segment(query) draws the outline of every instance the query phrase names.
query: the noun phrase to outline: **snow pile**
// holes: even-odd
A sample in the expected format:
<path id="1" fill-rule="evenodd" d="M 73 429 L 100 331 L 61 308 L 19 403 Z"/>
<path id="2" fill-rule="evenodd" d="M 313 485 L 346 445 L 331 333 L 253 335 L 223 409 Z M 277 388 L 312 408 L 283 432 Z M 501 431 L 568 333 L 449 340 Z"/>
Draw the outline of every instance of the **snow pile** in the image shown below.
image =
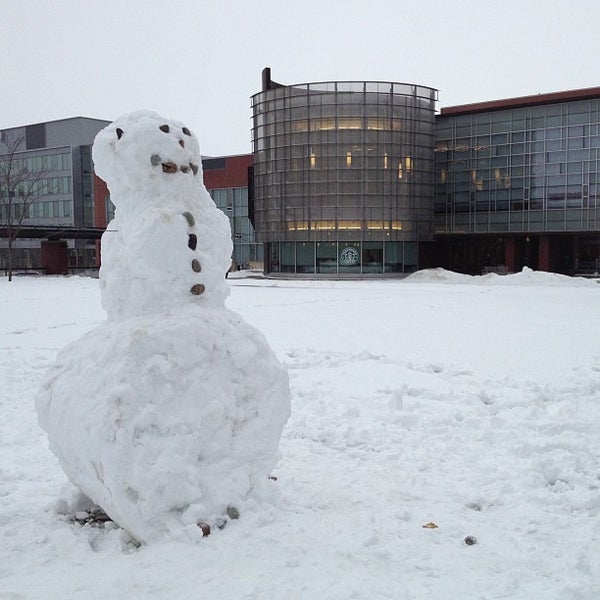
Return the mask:
<path id="1" fill-rule="evenodd" d="M 458 273 L 441 268 L 424 269 L 417 271 L 406 278 L 406 282 L 415 283 L 419 282 L 426 283 L 461 284 L 480 285 L 537 286 L 541 285 L 546 286 L 550 285 L 571 287 L 578 286 L 584 287 L 596 286 L 597 282 L 593 280 L 568 276 L 560 274 L 533 270 L 528 267 L 524 267 L 521 272 L 505 275 L 500 275 L 496 273 L 490 273 L 480 276 L 476 276 Z"/>
<path id="2" fill-rule="evenodd" d="M 502 285 L 537 286 L 541 285 L 548 286 L 563 286 L 574 287 L 579 286 L 584 287 L 597 286 L 597 282 L 591 279 L 587 279 L 579 277 L 572 277 L 562 274 L 533 270 L 525 266 L 521 272 L 506 276 L 502 276 L 492 273 L 482 277 L 482 280 L 491 281 L 497 285 Z"/>
<path id="3" fill-rule="evenodd" d="M 449 283 L 453 284 L 462 283 L 470 283 L 474 278 L 473 276 L 454 272 L 441 268 L 432 268 L 419 270 L 409 275 L 405 280 L 413 283 L 417 282 L 434 283 Z"/>
<path id="4" fill-rule="evenodd" d="M 48 433 L 50 446 L 71 482 L 136 539 L 147 544 L 165 536 L 198 539 L 207 534 L 207 526 L 224 526 L 228 518 L 236 518 L 248 502 L 267 500 L 272 484 L 268 478 L 279 457 L 278 443 L 290 410 L 287 373 L 272 353 L 263 336 L 223 305 L 228 289 L 224 276 L 230 262 L 231 242 L 227 218 L 216 208 L 200 181 L 200 156 L 196 139 L 185 126 L 146 111 L 123 116 L 98 134 L 93 153 L 98 172 L 107 181 L 117 213 L 102 239 L 103 263 L 101 278 L 102 303 L 110 318 L 62 351 L 48 374 L 36 402 L 40 424 Z"/>

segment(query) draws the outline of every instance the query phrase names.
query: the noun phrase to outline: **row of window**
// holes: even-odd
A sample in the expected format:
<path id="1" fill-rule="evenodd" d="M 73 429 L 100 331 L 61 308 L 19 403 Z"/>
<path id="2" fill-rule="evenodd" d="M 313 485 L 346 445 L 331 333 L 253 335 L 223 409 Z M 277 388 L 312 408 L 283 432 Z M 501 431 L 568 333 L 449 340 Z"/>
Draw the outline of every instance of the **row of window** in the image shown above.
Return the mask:
<path id="1" fill-rule="evenodd" d="M 507 131 L 532 130 L 600 122 L 600 101 L 596 99 L 501 111 L 482 114 L 447 117 L 442 116 L 438 118 L 436 128 L 440 137 L 455 138 L 475 134 L 503 133 Z"/>
<path id="2" fill-rule="evenodd" d="M 348 132 L 363 132 L 367 135 L 376 135 L 384 133 L 391 133 L 396 136 L 402 134 L 398 132 L 426 132 L 432 129 L 432 125 L 429 121 L 418 118 L 414 119 L 383 116 L 374 116 L 362 117 L 354 110 L 347 116 L 316 116 L 308 113 L 305 118 L 283 114 L 279 119 L 274 118 L 272 123 L 258 126 L 254 129 L 253 134 L 254 139 L 275 136 L 288 136 L 309 135 L 318 137 L 323 133 L 344 135 Z M 332 135 L 330 139 L 335 139 L 336 135 Z"/>
<path id="3" fill-rule="evenodd" d="M 72 191 L 72 181 L 71 177 L 54 177 L 50 178 L 45 178 L 33 183 L 32 188 L 32 194 L 35 196 L 46 196 L 66 194 L 70 194 Z"/>
<path id="4" fill-rule="evenodd" d="M 19 158 L 13 158 L 11 168 L 16 172 L 26 171 L 28 173 L 49 172 L 71 170 L 71 154 L 67 152 L 63 153 Z M 5 169 L 8 161 L 0 161 L 0 165 Z"/>
<path id="5" fill-rule="evenodd" d="M 533 142 L 546 140 L 585 137 L 590 137 L 594 139 L 596 144 L 600 129 L 599 125 L 594 123 L 590 124 L 559 128 L 552 128 L 535 130 L 515 131 L 508 131 L 503 133 L 472 136 L 461 138 L 442 139 L 438 130 L 438 140 L 435 145 L 435 151 L 464 151 L 468 149 L 478 149 L 491 145 L 499 145 L 513 143 Z"/>
<path id="6" fill-rule="evenodd" d="M 528 177 L 532 175 L 556 175 L 570 173 L 588 173 L 593 174 L 600 173 L 600 160 L 580 160 L 574 161 L 561 160 L 544 162 L 544 157 L 540 156 L 526 164 L 519 160 L 511 161 L 500 159 L 462 161 L 448 164 L 440 162 L 436 163 L 438 171 L 436 178 L 438 182 L 445 183 L 451 180 L 458 181 L 478 177 L 485 177 L 485 174 L 490 174 L 489 179 L 498 178 L 498 173 L 514 177 Z"/>
<path id="7" fill-rule="evenodd" d="M 17 198 L 26 198 L 70 194 L 72 191 L 72 182 L 71 177 L 53 177 L 49 178 L 44 178 L 37 180 L 27 180 L 17 186 L 17 187 L 12 193 L 12 197 Z M 5 186 L 0 185 L 0 197 L 6 198 L 8 194 Z"/>
<path id="8" fill-rule="evenodd" d="M 392 104 L 402 106 L 407 105 L 411 106 L 423 104 L 430 107 L 437 98 L 437 90 L 430 88 L 409 84 L 386 82 L 324 82 L 280 87 L 256 94 L 252 98 L 253 109 L 272 111 L 290 107 L 331 105 L 336 106 L 345 106 L 353 104 L 370 106 Z"/>
<path id="9" fill-rule="evenodd" d="M 210 195 L 218 208 L 227 212 L 237 208 L 241 209 L 248 204 L 248 187 L 238 187 L 236 188 L 218 188 L 209 190 Z"/>
<path id="10" fill-rule="evenodd" d="M 432 186 L 427 183 L 413 185 L 408 182 L 409 178 L 403 178 L 394 182 L 364 181 L 358 180 L 313 182 L 304 184 L 300 182 L 296 183 L 262 185 L 261 207 L 268 198 L 278 198 L 282 201 L 289 202 L 293 199 L 304 198 L 306 204 L 316 201 L 328 204 L 333 206 L 347 202 L 354 204 L 373 203 L 382 201 L 387 204 L 397 204 L 414 198 L 431 197 Z M 364 197 L 364 201 L 359 200 Z"/>
<path id="11" fill-rule="evenodd" d="M 500 213 L 448 213 L 441 215 L 436 215 L 436 232 L 441 233 L 450 231 L 467 233 L 472 232 L 535 231 L 591 231 L 600 229 L 600 216 L 589 212 L 583 214 L 579 211 L 569 210 L 562 210 L 548 213 L 519 211 Z"/>
<path id="12" fill-rule="evenodd" d="M 345 242 L 290 242 L 272 243 L 268 244 L 269 270 L 275 273 L 319 273 L 326 274 L 347 273 L 366 274 L 411 272 L 416 270 L 418 262 L 418 244 L 413 242 L 370 242 L 349 241 Z"/>
<path id="13" fill-rule="evenodd" d="M 438 127 L 436 131 L 438 140 L 435 145 L 435 150 L 440 152 L 453 150 L 458 151 L 465 151 L 471 149 L 480 149 L 492 145 L 499 145 L 513 143 L 536 142 L 560 139 L 577 138 L 592 138 L 597 142 L 597 137 L 600 133 L 600 125 L 595 123 L 587 123 L 583 125 L 564 127 L 554 127 L 538 129 L 530 129 L 517 131 L 511 130 L 493 134 L 475 134 L 462 137 L 454 137 L 441 132 Z"/>
<path id="14" fill-rule="evenodd" d="M 584 137 L 553 139 L 544 141 L 498 145 L 485 145 L 476 143 L 472 145 L 464 144 L 453 147 L 453 151 L 448 151 L 436 149 L 436 159 L 441 161 L 464 160 L 468 158 L 477 159 L 483 157 L 511 156 L 512 157 L 533 155 L 556 151 L 579 151 L 584 158 L 597 156 L 597 152 L 600 147 L 600 135 L 588 138 Z"/>
<path id="15" fill-rule="evenodd" d="M 28 219 L 68 218 L 72 216 L 72 202 L 69 200 L 61 201 L 37 201 L 27 205 L 23 203 L 16 203 L 9 206 L 5 204 L 0 205 L 0 221 L 7 221 L 9 216 L 9 210 L 12 211 L 12 215 L 13 219 L 18 219 L 23 212 L 23 218 Z"/>
<path id="16" fill-rule="evenodd" d="M 324 154 L 337 155 L 346 150 L 344 146 L 364 145 L 366 150 L 378 152 L 403 153 L 417 147 L 421 147 L 423 153 L 429 155 L 434 143 L 434 138 L 432 128 L 428 127 L 422 131 L 394 134 L 390 132 L 337 132 L 314 134 L 283 134 L 257 137 L 254 143 L 256 153 L 264 150 L 277 151 L 277 158 L 285 152 L 297 157 L 306 156 L 302 149 L 312 145 L 320 147 L 320 152 Z"/>
<path id="17" fill-rule="evenodd" d="M 588 195 L 582 195 L 581 191 L 574 191 L 567 188 L 550 188 L 543 190 L 520 190 L 520 194 L 513 191 L 510 195 L 504 191 L 493 194 L 454 193 L 436 197 L 435 206 L 435 213 L 452 212 L 501 212 L 510 211 L 550 211 L 568 208 L 581 209 L 593 209 L 600 208 L 600 193 L 593 192 Z"/>
<path id="18" fill-rule="evenodd" d="M 504 169 L 484 169 L 468 171 L 457 171 L 449 173 L 444 170 L 438 174 L 438 189 L 441 184 L 447 184 L 448 189 L 453 189 L 481 191 L 492 189 L 505 189 L 513 187 L 542 187 L 546 185 L 580 185 L 600 183 L 600 171 L 586 169 L 581 163 L 562 163 L 557 165 L 550 165 L 551 168 L 528 168 L 524 170 L 520 168 Z"/>
<path id="19" fill-rule="evenodd" d="M 316 141 L 297 144 L 282 143 L 281 145 L 271 145 L 263 151 L 257 152 L 254 163 L 260 163 L 266 161 L 282 160 L 292 158 L 306 158 L 313 154 L 325 157 L 345 157 L 348 152 L 355 154 L 372 155 L 382 157 L 386 156 L 395 157 L 408 155 L 433 158 L 430 140 L 422 136 L 411 141 L 399 139 L 388 142 L 364 139 L 360 136 L 348 136 L 346 140 L 329 143 L 323 143 Z"/>

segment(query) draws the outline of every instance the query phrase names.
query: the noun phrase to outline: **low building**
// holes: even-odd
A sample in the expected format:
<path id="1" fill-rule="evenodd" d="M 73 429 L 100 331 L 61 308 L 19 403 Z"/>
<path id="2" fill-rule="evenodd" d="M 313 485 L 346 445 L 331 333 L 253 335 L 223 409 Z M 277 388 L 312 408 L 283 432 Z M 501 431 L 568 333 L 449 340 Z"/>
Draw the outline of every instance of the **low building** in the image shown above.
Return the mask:
<path id="1" fill-rule="evenodd" d="M 467 273 L 481 273 L 489 270 L 516 271 L 525 266 L 541 270 L 574 274 L 597 274 L 600 266 L 600 87 L 443 108 L 436 118 L 435 173 L 435 218 L 436 240 L 431 258 L 432 264 Z"/>
<path id="2" fill-rule="evenodd" d="M 7 263 L 7 246 L 6 229 L 9 209 L 24 215 L 14 250 L 14 269 L 43 268 L 47 273 L 65 272 L 69 269 L 93 267 L 97 265 L 96 240 L 101 232 L 94 215 L 95 191 L 101 188 L 95 180 L 90 150 L 96 133 L 110 122 L 82 117 L 65 119 L 6 129 L 0 131 L 0 162 L 10 162 L 28 174 L 22 186 L 10 191 L 0 182 L 0 268 L 5 270 Z M 31 187 L 31 194 L 27 197 L 19 195 L 24 187 Z"/>

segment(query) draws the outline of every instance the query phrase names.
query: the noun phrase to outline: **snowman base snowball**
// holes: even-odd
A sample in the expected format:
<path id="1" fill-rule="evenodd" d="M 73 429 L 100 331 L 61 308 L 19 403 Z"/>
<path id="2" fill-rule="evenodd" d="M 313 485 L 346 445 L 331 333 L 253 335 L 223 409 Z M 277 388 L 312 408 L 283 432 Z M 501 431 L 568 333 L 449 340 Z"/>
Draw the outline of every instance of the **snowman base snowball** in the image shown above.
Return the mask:
<path id="1" fill-rule="evenodd" d="M 201 182 L 201 158 L 195 136 L 183 125 L 145 110 L 122 116 L 97 135 L 92 152 L 97 172 L 107 183 L 117 212 L 102 238 L 101 295 L 109 319 L 60 352 L 36 399 L 38 418 L 61 465 L 71 483 L 137 540 L 145 544 L 164 538 L 203 538 L 210 523 L 218 524 L 244 512 L 244 507 L 271 498 L 273 482 L 268 478 L 279 457 L 279 439 L 290 412 L 289 376 L 266 342 L 264 336 L 223 305 L 229 289 L 224 276 L 231 263 L 231 237 L 227 217 L 217 209 Z"/>

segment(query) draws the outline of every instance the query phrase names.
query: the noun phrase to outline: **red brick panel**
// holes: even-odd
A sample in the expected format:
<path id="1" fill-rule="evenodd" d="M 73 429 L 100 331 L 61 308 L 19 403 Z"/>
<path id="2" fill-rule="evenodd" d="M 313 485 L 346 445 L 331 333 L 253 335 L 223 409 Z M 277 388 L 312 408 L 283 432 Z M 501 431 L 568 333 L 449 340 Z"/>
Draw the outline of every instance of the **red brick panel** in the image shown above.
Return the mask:
<path id="1" fill-rule="evenodd" d="M 94 227 L 101 227 L 105 228 L 107 226 L 106 217 L 106 198 L 109 193 L 105 182 L 96 175 L 94 173 L 94 187 L 93 191 L 94 197 Z"/>
<path id="2" fill-rule="evenodd" d="M 209 189 L 244 187 L 248 187 L 248 169 L 252 164 L 252 155 L 242 155 L 223 157 L 221 163 L 223 166 L 219 168 L 210 168 L 211 163 L 211 159 L 207 159 L 203 168 L 204 182 L 205 186 Z M 213 164 L 217 163 L 216 159 Z"/>

